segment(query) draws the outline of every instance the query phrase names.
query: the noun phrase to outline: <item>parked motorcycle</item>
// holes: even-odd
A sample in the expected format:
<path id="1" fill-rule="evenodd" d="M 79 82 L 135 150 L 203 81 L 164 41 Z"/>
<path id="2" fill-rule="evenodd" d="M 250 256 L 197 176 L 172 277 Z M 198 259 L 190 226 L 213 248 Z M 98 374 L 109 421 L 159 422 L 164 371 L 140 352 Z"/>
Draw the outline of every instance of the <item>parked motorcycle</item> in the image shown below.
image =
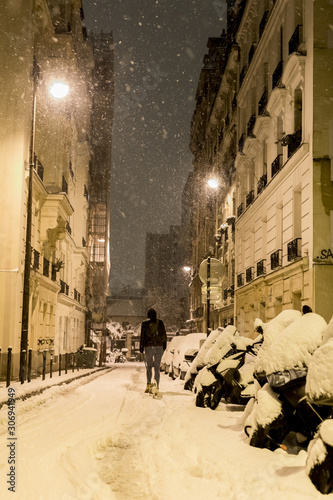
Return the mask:
<path id="1" fill-rule="evenodd" d="M 246 421 L 244 429 L 250 440 L 250 445 L 273 450 L 280 446 L 289 432 L 293 431 L 298 434 L 299 444 L 305 445 L 313 437 L 319 423 L 328 416 L 327 407 L 309 403 L 305 394 L 305 385 L 309 362 L 313 354 L 322 343 L 323 333 L 327 325 L 322 317 L 314 313 L 310 313 L 298 318 L 271 339 L 265 349 L 264 344 L 256 362 L 255 375 L 263 387 L 258 390 L 253 407 Z"/>
<path id="2" fill-rule="evenodd" d="M 197 376 L 200 371 L 206 364 L 206 354 L 215 343 L 218 337 L 222 335 L 225 329 L 219 326 L 217 329 L 212 331 L 207 338 L 199 350 L 198 354 L 190 365 L 184 379 L 184 389 L 192 391 L 194 388 L 195 380 Z"/>
<path id="3" fill-rule="evenodd" d="M 225 355 L 222 351 L 222 357 L 216 361 L 214 358 L 207 364 L 206 371 L 206 376 L 201 378 L 201 388 L 197 395 L 196 401 L 196 405 L 216 409 L 223 397 L 227 402 L 237 404 L 246 404 L 253 395 L 253 390 L 255 382 L 253 375 L 253 363 L 259 348 L 262 342 L 262 334 L 254 340 L 248 338 L 234 335 Z"/>
<path id="4" fill-rule="evenodd" d="M 328 414 L 327 419 L 320 423 L 318 430 L 313 440 L 309 443 L 308 450 L 308 455 L 306 467 L 306 472 L 314 485 L 321 493 L 326 494 L 333 492 L 333 379 L 332 375 L 333 355 L 333 318 L 332 318 L 323 335 L 323 344 L 315 351 L 309 364 L 309 368 L 306 383 L 306 395 L 310 404 L 317 405 L 325 405 L 328 409 Z"/>

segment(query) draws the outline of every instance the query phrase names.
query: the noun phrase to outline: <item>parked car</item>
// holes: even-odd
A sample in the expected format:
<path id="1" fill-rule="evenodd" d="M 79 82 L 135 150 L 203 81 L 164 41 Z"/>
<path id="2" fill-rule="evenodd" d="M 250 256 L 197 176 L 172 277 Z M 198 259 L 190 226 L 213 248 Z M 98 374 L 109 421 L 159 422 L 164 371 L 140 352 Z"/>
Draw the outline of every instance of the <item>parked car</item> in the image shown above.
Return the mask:
<path id="1" fill-rule="evenodd" d="M 163 354 L 161 361 L 160 368 L 161 371 L 165 371 L 166 375 L 170 373 L 170 369 L 172 366 L 172 359 L 174 354 L 174 350 L 177 345 L 181 343 L 184 338 L 184 336 L 182 336 L 178 335 L 178 336 L 173 337 L 171 341 L 168 344 L 166 349 Z"/>
<path id="2" fill-rule="evenodd" d="M 181 375 L 181 365 L 184 372 L 184 365 L 182 365 L 185 360 L 185 353 L 190 349 L 196 349 L 198 352 L 201 346 L 201 345 L 207 337 L 207 333 L 191 333 L 184 336 L 182 342 L 175 346 L 175 350 L 172 361 L 172 375 L 174 379 Z M 184 379 L 186 374 L 184 373 Z"/>
<path id="3" fill-rule="evenodd" d="M 186 374 L 189 369 L 189 368 L 196 357 L 199 351 L 199 349 L 193 348 L 189 349 L 185 352 L 185 353 L 183 362 L 181 363 L 180 370 L 180 379 L 184 381 Z"/>

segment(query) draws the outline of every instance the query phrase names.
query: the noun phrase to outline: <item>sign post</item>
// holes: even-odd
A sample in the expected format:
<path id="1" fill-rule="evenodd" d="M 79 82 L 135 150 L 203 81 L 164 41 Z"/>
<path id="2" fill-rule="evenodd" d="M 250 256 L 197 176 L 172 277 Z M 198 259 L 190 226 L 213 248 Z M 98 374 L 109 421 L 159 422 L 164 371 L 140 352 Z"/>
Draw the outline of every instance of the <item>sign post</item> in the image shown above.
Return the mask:
<path id="1" fill-rule="evenodd" d="M 224 266 L 219 260 L 214 258 L 209 257 L 200 263 L 199 272 L 199 278 L 206 286 L 202 285 L 202 292 L 203 300 L 206 294 L 206 322 L 207 336 L 209 335 L 210 323 L 210 312 L 211 296 L 211 292 L 212 286 L 215 292 L 214 299 L 215 303 L 219 295 L 218 291 L 220 290 L 223 277 L 224 277 Z"/>

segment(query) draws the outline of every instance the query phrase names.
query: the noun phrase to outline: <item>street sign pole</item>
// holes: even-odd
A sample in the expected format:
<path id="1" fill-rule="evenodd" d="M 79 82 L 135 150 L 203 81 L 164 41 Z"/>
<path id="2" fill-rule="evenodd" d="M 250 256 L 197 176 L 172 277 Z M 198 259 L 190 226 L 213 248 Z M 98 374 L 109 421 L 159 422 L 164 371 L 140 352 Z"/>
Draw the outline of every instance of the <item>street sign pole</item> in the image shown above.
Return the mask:
<path id="1" fill-rule="evenodd" d="M 210 319 L 210 287 L 211 275 L 210 277 L 211 266 L 210 257 L 208 257 L 207 262 L 207 309 L 206 313 L 207 313 L 206 319 L 207 327 L 207 336 L 209 335 Z"/>

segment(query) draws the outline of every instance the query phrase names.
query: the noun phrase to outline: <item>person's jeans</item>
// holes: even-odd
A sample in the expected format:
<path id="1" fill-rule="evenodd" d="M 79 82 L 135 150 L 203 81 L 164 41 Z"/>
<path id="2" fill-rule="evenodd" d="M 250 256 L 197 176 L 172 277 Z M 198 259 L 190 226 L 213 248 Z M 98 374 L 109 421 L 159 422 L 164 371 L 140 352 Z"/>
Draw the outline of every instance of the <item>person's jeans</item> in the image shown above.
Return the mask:
<path id="1" fill-rule="evenodd" d="M 152 375 L 152 369 L 154 366 L 154 377 L 156 381 L 157 385 L 159 388 L 160 372 L 160 366 L 161 360 L 163 353 L 163 346 L 145 346 L 146 367 L 147 383 L 151 383 Z"/>

